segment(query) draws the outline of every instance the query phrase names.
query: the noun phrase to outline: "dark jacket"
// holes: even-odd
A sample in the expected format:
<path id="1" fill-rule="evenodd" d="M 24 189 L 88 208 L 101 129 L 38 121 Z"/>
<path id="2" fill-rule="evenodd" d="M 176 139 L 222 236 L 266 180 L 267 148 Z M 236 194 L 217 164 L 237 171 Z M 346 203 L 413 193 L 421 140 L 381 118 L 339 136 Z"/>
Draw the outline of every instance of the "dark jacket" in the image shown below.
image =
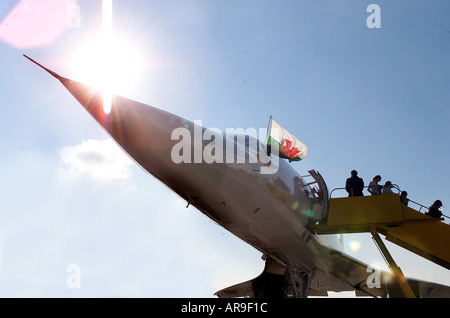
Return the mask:
<path id="1" fill-rule="evenodd" d="M 434 218 L 440 218 L 442 216 L 442 212 L 435 206 L 430 206 L 429 210 L 428 215 Z"/>
<path id="2" fill-rule="evenodd" d="M 349 198 L 351 196 L 363 196 L 363 193 L 364 183 L 362 178 L 355 176 L 354 177 L 348 178 L 346 181 L 346 187 L 345 185 L 346 190 L 349 194 Z"/>

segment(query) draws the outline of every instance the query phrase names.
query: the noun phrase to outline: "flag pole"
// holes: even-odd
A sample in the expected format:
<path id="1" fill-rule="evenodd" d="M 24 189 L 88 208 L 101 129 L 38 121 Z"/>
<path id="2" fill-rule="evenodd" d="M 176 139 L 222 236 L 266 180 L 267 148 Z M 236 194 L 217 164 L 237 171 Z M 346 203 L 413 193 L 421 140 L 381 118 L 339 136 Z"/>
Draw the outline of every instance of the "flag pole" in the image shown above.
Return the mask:
<path id="1" fill-rule="evenodd" d="M 272 119 L 272 115 L 270 115 L 269 123 L 268 125 L 266 139 L 266 143 L 265 141 L 266 147 L 269 140 L 271 128 Z"/>

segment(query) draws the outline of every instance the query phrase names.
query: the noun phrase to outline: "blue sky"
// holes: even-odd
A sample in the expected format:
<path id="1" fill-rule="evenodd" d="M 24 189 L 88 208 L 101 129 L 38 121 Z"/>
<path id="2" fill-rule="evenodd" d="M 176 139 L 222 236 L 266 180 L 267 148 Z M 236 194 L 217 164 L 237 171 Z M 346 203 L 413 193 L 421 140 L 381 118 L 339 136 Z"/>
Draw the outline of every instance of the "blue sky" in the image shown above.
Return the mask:
<path id="1" fill-rule="evenodd" d="M 428 205 L 441 198 L 447 216 L 450 197 L 447 182 L 449 178 L 450 60 L 450 4 L 445 1 L 276 1 L 253 0 L 125 1 L 113 0 L 113 35 L 120 40 L 124 55 L 117 55 L 117 63 L 131 71 L 118 74 L 119 94 L 194 120 L 202 120 L 206 127 L 229 128 L 266 128 L 270 114 L 309 146 L 309 155 L 303 162 L 291 164 L 304 175 L 310 168 L 320 171 L 330 189 L 343 186 L 352 169 L 356 169 L 367 184 L 377 174 L 407 190 L 412 200 Z M 210 297 L 219 289 L 257 276 L 264 267 L 259 253 L 210 221 L 128 160 L 61 84 L 23 58 L 23 52 L 64 76 L 86 82 L 92 80 L 89 57 L 95 55 L 93 43 L 102 30 L 101 1 L 68 0 L 57 10 L 50 0 L 35 1 L 30 12 L 17 15 L 15 21 L 7 19 L 11 12 L 30 5 L 30 1 L 1 1 L 0 23 L 0 126 L 0 162 L 2 205 L 0 216 L 0 296 L 62 296 Z M 388 244 L 392 253 L 405 273 L 417 278 L 450 284 L 448 271 Z M 352 255 L 372 264 L 385 266 L 370 238 L 365 235 L 352 235 L 345 238 L 346 249 Z M 381 8 L 381 29 L 368 29 L 366 8 L 373 2 Z M 72 264 L 79 265 L 81 288 L 69 288 L 67 267 Z M 14 29 L 17 25 L 24 27 L 33 40 Z M 56 24 L 45 27 L 47 20 Z"/>

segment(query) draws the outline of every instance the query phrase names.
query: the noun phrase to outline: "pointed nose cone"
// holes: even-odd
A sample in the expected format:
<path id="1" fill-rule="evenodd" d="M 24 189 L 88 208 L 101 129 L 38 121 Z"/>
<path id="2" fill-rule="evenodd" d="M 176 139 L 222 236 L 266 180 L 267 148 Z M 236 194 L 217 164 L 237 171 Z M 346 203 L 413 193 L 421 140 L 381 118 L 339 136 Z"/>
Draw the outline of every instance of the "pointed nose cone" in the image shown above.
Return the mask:
<path id="1" fill-rule="evenodd" d="M 110 113 L 105 113 L 103 106 L 103 98 L 100 92 L 87 85 L 67 79 L 61 79 L 62 83 L 67 89 L 92 116 L 123 149 L 144 169 L 168 185 L 179 180 L 180 175 L 186 174 L 183 168 L 173 162 L 171 158 L 171 150 L 178 140 L 170 140 L 173 130 L 189 123 L 193 126 L 193 124 L 180 117 L 160 109 L 119 96 L 113 95 Z"/>
<path id="2" fill-rule="evenodd" d="M 65 78 L 46 68 L 30 58 L 24 56 L 48 72 L 62 83 L 66 88 L 117 143 L 120 147 L 132 157 L 141 167 L 180 194 L 178 190 L 186 180 L 180 177 L 195 173 L 200 165 L 182 164 L 177 164 L 172 161 L 171 156 L 172 147 L 180 140 L 171 140 L 171 136 L 174 129 L 188 126 L 192 134 L 194 124 L 180 117 L 160 109 L 118 96 L 113 96 L 110 113 L 105 113 L 103 107 L 103 98 L 101 92 L 87 85 Z"/>

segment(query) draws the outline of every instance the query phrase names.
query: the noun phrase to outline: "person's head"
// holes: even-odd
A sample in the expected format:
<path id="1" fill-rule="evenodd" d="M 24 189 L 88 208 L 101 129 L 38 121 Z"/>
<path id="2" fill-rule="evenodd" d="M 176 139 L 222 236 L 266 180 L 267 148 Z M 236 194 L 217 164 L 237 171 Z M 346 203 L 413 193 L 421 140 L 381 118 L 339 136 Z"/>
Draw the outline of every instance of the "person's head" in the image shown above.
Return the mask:
<path id="1" fill-rule="evenodd" d="M 355 177 L 359 174 L 358 173 L 356 170 L 352 170 L 351 172 L 351 176 L 354 177 Z"/>
<path id="2" fill-rule="evenodd" d="M 373 179 L 374 181 L 379 182 L 380 182 L 382 178 L 381 177 L 380 175 L 376 175 Z"/>
<path id="3" fill-rule="evenodd" d="M 401 194 L 402 197 L 406 197 L 408 193 L 406 192 L 408 191 L 402 191 Z"/>
<path id="4" fill-rule="evenodd" d="M 442 207 L 443 204 L 442 203 L 440 200 L 436 200 L 432 205 L 439 208 Z"/>
<path id="5" fill-rule="evenodd" d="M 385 187 L 392 187 L 392 185 L 391 181 L 387 181 L 385 184 Z"/>

